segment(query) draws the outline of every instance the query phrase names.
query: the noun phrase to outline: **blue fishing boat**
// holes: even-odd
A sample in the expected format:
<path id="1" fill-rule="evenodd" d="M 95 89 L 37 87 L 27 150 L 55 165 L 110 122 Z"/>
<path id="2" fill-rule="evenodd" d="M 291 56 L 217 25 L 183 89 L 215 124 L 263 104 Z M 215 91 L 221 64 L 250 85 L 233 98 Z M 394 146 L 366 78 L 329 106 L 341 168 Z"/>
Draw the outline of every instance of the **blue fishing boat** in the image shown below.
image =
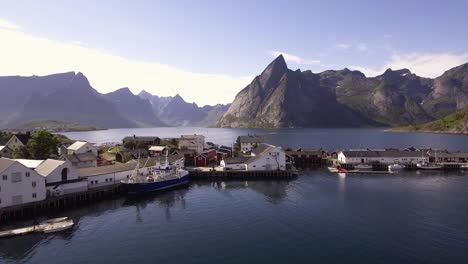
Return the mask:
<path id="1" fill-rule="evenodd" d="M 145 167 L 141 171 L 138 164 L 141 162 L 137 162 L 137 166 L 131 176 L 127 179 L 122 180 L 121 182 L 127 189 L 128 194 L 141 194 L 151 192 L 158 191 L 188 184 L 189 182 L 189 172 L 174 165 L 169 164 L 166 156 L 166 162 L 152 167 Z"/>

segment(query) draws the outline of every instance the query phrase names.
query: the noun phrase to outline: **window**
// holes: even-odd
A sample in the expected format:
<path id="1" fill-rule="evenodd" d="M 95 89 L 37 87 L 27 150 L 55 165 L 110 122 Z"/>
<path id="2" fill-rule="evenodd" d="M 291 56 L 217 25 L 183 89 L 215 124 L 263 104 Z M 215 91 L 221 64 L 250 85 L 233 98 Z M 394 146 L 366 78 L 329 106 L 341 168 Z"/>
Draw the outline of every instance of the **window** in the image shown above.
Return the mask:
<path id="1" fill-rule="evenodd" d="M 32 183 L 32 187 L 36 187 L 36 182 L 34 180 Z"/>
<path id="2" fill-rule="evenodd" d="M 0 205 L 1 203 L 1 197 L 0 199 Z"/>
<path id="3" fill-rule="evenodd" d="M 3 175 L 2 178 L 3 180 L 7 180 L 8 178 L 8 176 L 7 175 Z"/>
<path id="4" fill-rule="evenodd" d="M 26 172 L 25 175 L 26 177 L 30 177 L 30 172 Z"/>
<path id="5" fill-rule="evenodd" d="M 12 173 L 12 183 L 22 182 L 20 181 L 22 181 L 21 176 L 21 172 L 16 172 Z"/>
<path id="6" fill-rule="evenodd" d="M 32 198 L 37 198 L 37 194 L 36 193 L 32 193 Z"/>
<path id="7" fill-rule="evenodd" d="M 106 178 L 105 181 L 108 182 L 108 178 Z"/>

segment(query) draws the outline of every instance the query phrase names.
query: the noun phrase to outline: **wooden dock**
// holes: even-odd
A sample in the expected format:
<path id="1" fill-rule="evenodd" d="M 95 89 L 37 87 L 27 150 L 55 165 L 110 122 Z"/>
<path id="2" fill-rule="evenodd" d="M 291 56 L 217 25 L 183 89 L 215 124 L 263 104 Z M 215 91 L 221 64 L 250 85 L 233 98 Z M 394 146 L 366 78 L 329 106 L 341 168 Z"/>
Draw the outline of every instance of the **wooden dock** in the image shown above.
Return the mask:
<path id="1" fill-rule="evenodd" d="M 354 174 L 393 174 L 396 172 L 390 171 L 382 171 L 376 170 L 378 171 L 370 170 L 339 170 L 336 168 L 330 167 L 328 168 L 330 172 L 335 173 Z"/>
<path id="2" fill-rule="evenodd" d="M 245 180 L 252 179 L 250 180 L 257 179 L 287 179 L 296 177 L 298 175 L 297 171 L 291 170 L 286 170 L 264 171 L 251 171 L 237 170 L 215 171 L 202 171 L 192 170 L 189 171 L 191 179 L 196 179 L 200 180 L 207 179 L 241 179 Z"/>
<path id="3" fill-rule="evenodd" d="M 55 230 L 59 231 L 70 227 L 74 224 L 72 219 L 68 219 L 63 221 L 58 222 L 46 223 L 41 223 L 37 225 L 30 226 L 21 228 L 8 230 L 0 232 L 0 238 L 5 238 L 15 236 L 23 235 L 31 233 L 40 233 L 44 232 L 47 233 L 52 232 Z"/>

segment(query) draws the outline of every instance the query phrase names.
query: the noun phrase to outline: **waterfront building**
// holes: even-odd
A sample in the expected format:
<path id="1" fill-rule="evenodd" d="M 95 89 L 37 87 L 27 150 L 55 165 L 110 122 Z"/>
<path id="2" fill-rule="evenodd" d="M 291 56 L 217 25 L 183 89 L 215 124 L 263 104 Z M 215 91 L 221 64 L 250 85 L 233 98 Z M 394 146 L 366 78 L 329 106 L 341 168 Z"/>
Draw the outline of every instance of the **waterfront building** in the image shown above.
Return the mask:
<path id="1" fill-rule="evenodd" d="M 179 149 L 186 149 L 193 150 L 197 153 L 202 153 L 205 146 L 205 137 L 202 135 L 192 134 L 194 135 L 181 135 L 181 136 L 178 141 L 178 145 Z"/>
<path id="2" fill-rule="evenodd" d="M 186 166 L 195 166 L 195 161 L 196 151 L 188 149 L 180 149 L 172 152 L 172 155 L 182 155 L 180 156 L 184 157 L 184 161 Z"/>
<path id="3" fill-rule="evenodd" d="M 468 163 L 468 152 L 459 152 L 461 151 L 455 152 L 450 152 L 446 150 L 442 151 L 438 150 L 439 151 L 433 150 L 429 150 L 427 153 L 429 157 L 429 162 L 450 163 L 448 162 L 459 163 Z"/>
<path id="4" fill-rule="evenodd" d="M 377 149 L 360 149 L 358 150 L 354 150 L 340 151 L 338 154 L 338 161 L 343 164 L 353 164 L 370 163 L 393 164 L 397 163 L 402 164 L 415 164 L 429 161 L 428 157 L 427 152 L 418 150 L 419 151 L 410 151 Z"/>
<path id="5" fill-rule="evenodd" d="M 240 145 L 240 150 L 244 153 L 252 151 L 252 149 L 264 142 L 264 138 L 260 136 L 254 135 L 249 135 L 245 136 L 241 136 L 239 137 Z"/>
<path id="6" fill-rule="evenodd" d="M 211 150 L 206 150 L 199 154 L 195 156 L 195 166 L 200 167 L 205 167 L 215 165 L 217 164 L 217 151 L 214 149 L 209 149 Z"/>
<path id="7" fill-rule="evenodd" d="M 14 152 L 10 147 L 6 146 L 0 146 L 0 157 L 9 158 L 13 158 Z"/>
<path id="8" fill-rule="evenodd" d="M 66 148 L 66 153 L 63 153 L 59 158 L 59 160 L 67 160 L 71 162 L 73 166 L 79 168 L 96 167 L 98 158 L 98 151 L 96 146 L 92 143 L 87 142 L 83 141 L 77 141 Z"/>
<path id="9" fill-rule="evenodd" d="M 281 147 L 271 145 L 266 143 L 262 143 L 252 150 L 250 156 L 239 157 L 233 158 L 227 158 L 220 162 L 221 167 L 228 170 L 231 169 L 240 169 L 244 168 L 249 171 L 259 171 L 282 170 L 286 170 L 286 156 L 285 151 L 281 149 Z"/>
<path id="10" fill-rule="evenodd" d="M 36 172 L 45 177 L 46 181 L 46 187 L 47 197 L 64 195 L 74 193 L 83 192 L 87 190 L 87 182 L 84 180 L 79 178 L 77 169 L 73 166 L 71 162 L 67 160 L 62 161 L 60 160 L 47 159 L 39 164 L 35 169 Z"/>
<path id="11" fill-rule="evenodd" d="M 116 153 L 115 160 L 119 162 L 125 162 L 131 160 L 131 159 L 146 158 L 148 157 L 148 152 L 146 149 L 142 148 L 134 149 L 130 149 L 120 148 L 118 152 Z"/>
<path id="12" fill-rule="evenodd" d="M 44 200 L 46 197 L 46 193 L 45 178 L 33 169 L 25 165 L 24 166 L 25 161 L 21 162 L 18 160 L 4 158 L 0 158 L 0 208 L 25 204 Z M 30 166 L 33 166 L 31 162 Z"/>

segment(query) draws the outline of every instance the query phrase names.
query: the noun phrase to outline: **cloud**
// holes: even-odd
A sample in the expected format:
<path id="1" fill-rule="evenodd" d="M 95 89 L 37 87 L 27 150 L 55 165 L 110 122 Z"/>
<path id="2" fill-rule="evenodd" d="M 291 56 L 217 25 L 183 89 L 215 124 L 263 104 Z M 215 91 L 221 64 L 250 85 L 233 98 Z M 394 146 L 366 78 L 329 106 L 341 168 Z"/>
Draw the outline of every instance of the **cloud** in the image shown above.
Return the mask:
<path id="1" fill-rule="evenodd" d="M 468 53 L 463 54 L 447 53 L 414 53 L 400 54 L 396 53 L 391 56 L 389 61 L 380 67 L 373 67 L 351 66 L 350 68 L 361 71 L 368 76 L 374 76 L 382 74 L 386 69 L 390 68 L 394 70 L 398 69 L 407 68 L 412 72 L 420 76 L 434 78 L 439 76 L 449 69 L 462 64 L 468 62 Z"/>
<path id="2" fill-rule="evenodd" d="M 348 49 L 352 47 L 352 44 L 344 43 L 339 43 L 335 45 L 336 48 L 341 49 Z"/>
<path id="3" fill-rule="evenodd" d="M 199 73 L 180 69 L 169 65 L 165 65 L 157 62 L 148 62 L 129 59 L 101 50 L 89 47 L 80 42 L 62 42 L 34 36 L 21 32 L 10 27 L 10 29 L 0 29 L 0 56 L 1 60 L 0 67 L 0 75 L 45 75 L 53 73 L 70 71 L 83 72 L 88 78 L 92 86 L 100 92 L 110 92 L 118 88 L 128 86 L 135 94 L 143 89 L 157 95 L 164 96 L 174 95 L 178 93 L 190 102 L 195 102 L 201 105 L 206 104 L 227 103 L 232 102 L 236 94 L 250 82 L 253 77 L 236 77 L 225 74 Z"/>
<path id="4" fill-rule="evenodd" d="M 0 28 L 7 29 L 19 29 L 19 26 L 8 21 L 3 19 L 0 19 Z"/>
<path id="5" fill-rule="evenodd" d="M 359 43 L 356 47 L 357 50 L 363 52 L 368 50 L 368 47 L 366 43 Z"/>
<path id="6" fill-rule="evenodd" d="M 298 64 L 305 65 L 316 64 L 320 63 L 320 60 L 313 60 L 305 59 L 295 55 L 289 54 L 285 52 L 281 51 L 271 51 L 270 53 L 273 57 L 277 57 L 282 54 L 285 60 L 289 62 L 292 62 Z"/>

